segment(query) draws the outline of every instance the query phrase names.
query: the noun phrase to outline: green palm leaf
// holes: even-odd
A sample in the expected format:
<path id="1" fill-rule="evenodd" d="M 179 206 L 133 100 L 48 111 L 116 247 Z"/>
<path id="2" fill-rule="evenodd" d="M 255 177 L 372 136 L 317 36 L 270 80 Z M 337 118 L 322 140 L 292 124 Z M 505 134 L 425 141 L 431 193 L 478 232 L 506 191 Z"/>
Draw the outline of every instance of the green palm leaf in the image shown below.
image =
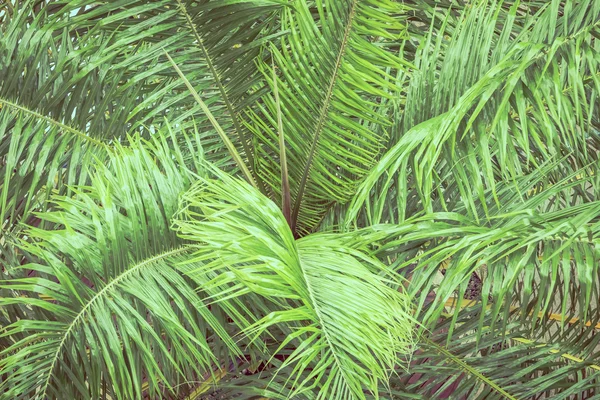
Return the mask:
<path id="1" fill-rule="evenodd" d="M 564 0 L 393 1 L 355 0 L 193 0 L 31 1 L 0 3 L 0 398 L 78 399 L 199 398 L 210 394 L 226 398 L 319 399 L 483 399 L 594 398 L 599 384 L 598 344 L 600 285 L 598 246 L 600 214 L 598 40 L 600 36 L 600 2 Z"/>
<path id="2" fill-rule="evenodd" d="M 394 383 L 399 389 L 423 394 L 427 398 L 438 398 L 447 395 L 477 399 L 530 398 L 541 395 L 561 399 L 592 395 L 600 376 L 592 354 L 581 356 L 579 345 L 592 337 L 592 328 L 567 330 L 563 333 L 559 330 L 550 336 L 544 333 L 545 328 L 557 328 L 552 322 L 538 325 L 533 333 L 514 322 L 509 325 L 510 330 L 506 332 L 489 328 L 494 318 L 480 307 L 464 308 L 458 319 L 452 341 L 447 345 L 445 330 L 450 327 L 450 319 L 439 325 L 437 334 L 432 334 L 421 350 L 415 354 L 409 374 L 403 374 Z M 476 325 L 481 316 L 485 321 L 485 327 L 483 331 Z M 586 344 L 597 343 L 596 338 Z M 478 333 L 484 333 L 479 339 Z"/>
<path id="3" fill-rule="evenodd" d="M 32 243 L 22 242 L 22 249 L 41 261 L 16 267 L 12 278 L 2 284 L 3 289 L 15 294 L 0 301 L 3 307 L 22 305 L 35 309 L 37 318 L 13 321 L 1 335 L 12 339 L 12 344 L 1 352 L 0 370 L 11 377 L 1 383 L 0 392 L 12 398 L 96 398 L 104 396 L 121 399 L 141 397 L 146 391 L 153 396 L 176 392 L 179 386 L 211 370 L 217 354 L 223 357 L 241 352 L 228 335 L 225 325 L 202 301 L 195 289 L 198 283 L 186 277 L 185 273 L 191 266 L 179 266 L 198 245 L 180 239 L 169 229 L 171 216 L 177 211 L 178 197 L 190 184 L 195 174 L 175 163 L 167 142 L 134 142 L 130 148 L 117 147 L 109 160 L 110 167 L 98 167 L 91 180 L 91 186 L 74 189 L 74 197 L 53 197 L 57 210 L 39 215 L 41 219 L 58 225 L 57 229 L 47 230 L 31 227 L 26 232 Z M 225 348 L 215 345 L 222 337 Z M 197 153 L 197 149 L 189 148 L 190 153 Z"/>
<path id="4" fill-rule="evenodd" d="M 462 29 L 451 33 L 456 37 L 446 46 L 441 38 L 445 31 L 430 33 L 429 41 L 439 40 L 432 55 L 429 48 L 424 48 L 417 60 L 421 69 L 409 86 L 403 118 L 398 121 L 400 133 L 397 142 L 372 169 L 359 188 L 345 217 L 347 224 L 358 223 L 363 216 L 371 223 L 399 221 L 421 212 L 449 210 L 457 200 L 470 202 L 468 210 L 472 218 L 480 218 L 474 208 L 476 199 L 482 199 L 486 190 L 494 190 L 497 182 L 508 181 L 539 168 L 547 162 L 564 158 L 564 165 L 577 170 L 595 159 L 596 123 L 593 116 L 594 102 L 582 98 L 594 99 L 598 89 L 594 75 L 596 69 L 591 38 L 598 34 L 598 10 L 592 2 L 583 2 L 562 11 L 561 4 L 556 2 L 535 12 L 517 26 L 518 3 L 506 11 L 503 3 L 464 9 Z M 570 56 L 576 48 L 581 48 L 584 59 L 576 66 L 568 67 L 572 62 Z M 559 79 L 557 74 L 566 68 L 570 70 L 569 80 Z M 493 28 L 501 19 L 507 20 L 499 34 Z M 466 59 L 461 52 L 466 48 L 475 48 Z M 428 89 L 432 79 L 439 79 L 434 91 Z M 432 105 L 431 111 L 421 107 L 423 103 Z M 574 116 L 571 111 L 576 102 L 578 111 Z M 441 68 L 437 58 L 444 54 Z M 567 24 L 572 18 L 577 24 Z M 478 43 L 484 37 L 488 42 Z"/>
<path id="5" fill-rule="evenodd" d="M 282 109 L 282 132 L 285 137 L 289 180 L 293 203 L 291 213 L 292 229 L 296 235 L 306 234 L 316 226 L 326 210 L 335 202 L 344 202 L 348 200 L 357 181 L 364 176 L 373 162 L 386 135 L 385 129 L 390 123 L 385 111 L 389 106 L 389 100 L 397 90 L 391 71 L 404 68 L 407 63 L 397 54 L 386 48 L 386 44 L 400 37 L 405 27 L 400 16 L 408 10 L 395 2 L 351 1 L 320 2 L 313 11 L 305 2 L 299 2 L 281 16 L 283 28 L 291 33 L 284 37 L 281 50 L 273 49 L 278 87 L 278 101 L 269 96 L 264 98 L 265 105 L 250 115 L 251 121 L 250 127 L 258 141 L 259 173 L 280 201 L 282 195 L 278 140 L 277 109 Z M 266 77 L 271 78 L 273 74 L 269 65 L 262 65 Z"/>
<path id="6" fill-rule="evenodd" d="M 269 333 L 272 328 L 283 326 L 287 337 L 280 346 L 294 345 L 294 349 L 279 369 L 291 368 L 291 372 L 282 388 L 285 396 L 295 397 L 306 391 L 315 391 L 317 398 L 365 398 L 364 389 L 377 393 L 378 383 L 387 381 L 392 367 L 397 364 L 397 357 L 406 355 L 413 343 L 411 331 L 412 319 L 407 312 L 411 304 L 387 272 L 384 265 L 338 240 L 335 235 L 310 235 L 295 242 L 286 220 L 275 204 L 248 185 L 219 173 L 219 180 L 204 180 L 184 195 L 184 212 L 176 221 L 181 237 L 205 242 L 206 246 L 198 250 L 192 260 L 207 263 L 194 273 L 203 274 L 216 273 L 215 277 L 203 287 L 217 302 L 240 302 L 245 294 L 252 292 L 274 302 L 275 310 L 243 331 L 251 338 L 257 338 Z"/>
<path id="7" fill-rule="evenodd" d="M 27 220 L 31 210 L 44 210 L 44 201 L 52 190 L 58 189 L 62 195 L 67 185 L 85 183 L 92 159 L 106 157 L 106 146 L 125 141 L 128 134 L 150 135 L 162 126 L 167 115 L 176 132 L 195 130 L 201 134 L 206 157 L 224 167 L 232 161 L 222 149 L 219 137 L 206 128 L 209 124 L 185 86 L 174 73 L 163 49 L 172 51 L 181 68 L 196 82 L 201 82 L 197 89 L 213 99 L 214 90 L 218 88 L 227 107 L 210 100 L 210 107 L 228 130 L 233 123 L 241 136 L 237 115 L 252 99 L 260 98 L 260 75 L 252 60 L 259 55 L 260 40 L 273 40 L 278 34 L 271 32 L 273 17 L 281 5 L 276 2 L 205 2 L 173 7 L 172 1 L 160 1 L 153 4 L 132 0 L 101 4 L 90 1 L 74 1 L 58 6 L 51 4 L 40 7 L 34 2 L 26 2 L 14 13 L 2 20 L 0 84 L 0 140 L 0 166 L 3 179 L 1 190 L 0 217 L 11 233 L 17 220 Z M 248 140 L 236 140 L 236 145 L 246 149 Z M 240 17 L 235 19 L 221 18 L 234 13 Z M 200 44 L 198 38 L 211 36 Z M 229 34 L 214 35 L 217 30 Z M 253 155 L 242 153 L 251 160 Z"/>

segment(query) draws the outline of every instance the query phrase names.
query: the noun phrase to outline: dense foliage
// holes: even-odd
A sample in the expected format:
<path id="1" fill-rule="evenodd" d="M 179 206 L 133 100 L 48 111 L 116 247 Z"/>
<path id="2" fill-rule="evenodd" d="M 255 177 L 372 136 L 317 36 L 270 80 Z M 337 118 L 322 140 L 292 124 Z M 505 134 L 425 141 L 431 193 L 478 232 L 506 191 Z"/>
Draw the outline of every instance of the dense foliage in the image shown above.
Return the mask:
<path id="1" fill-rule="evenodd" d="M 0 1 L 0 399 L 125 399 L 158 398 L 321 399 L 584 399 L 600 395 L 600 312 L 600 119 L 600 0 L 113 0 Z"/>

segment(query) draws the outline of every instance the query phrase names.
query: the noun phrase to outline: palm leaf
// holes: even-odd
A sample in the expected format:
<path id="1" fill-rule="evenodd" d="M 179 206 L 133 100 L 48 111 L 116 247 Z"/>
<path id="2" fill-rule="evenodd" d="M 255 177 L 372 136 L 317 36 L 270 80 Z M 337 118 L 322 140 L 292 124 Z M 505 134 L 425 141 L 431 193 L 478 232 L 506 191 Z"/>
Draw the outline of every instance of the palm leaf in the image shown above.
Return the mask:
<path id="1" fill-rule="evenodd" d="M 463 398 L 484 399 L 529 398 L 540 396 L 562 399 L 591 395 L 598 384 L 599 372 L 593 362 L 594 354 L 586 354 L 587 360 L 580 358 L 582 344 L 591 337 L 590 329 L 574 329 L 561 333 L 560 328 L 552 335 L 545 334 L 545 328 L 556 328 L 556 324 L 546 323 L 537 325 L 533 333 L 516 322 L 509 324 L 510 331 L 495 330 L 489 326 L 496 319 L 479 306 L 463 309 L 457 321 L 452 340 L 448 344 L 446 332 L 452 322 L 450 318 L 439 324 L 435 334 L 430 334 L 414 357 L 408 374 L 403 374 L 394 384 L 406 391 L 420 393 L 429 398 Z M 485 328 L 482 333 L 477 321 L 482 317 L 485 321 Z M 597 340 L 593 339 L 584 346 L 594 346 Z"/>
<path id="2" fill-rule="evenodd" d="M 17 219 L 27 220 L 29 212 L 43 206 L 47 194 L 57 187 L 62 193 L 66 185 L 85 183 L 93 156 L 104 157 L 105 145 L 125 141 L 128 134 L 148 135 L 160 129 L 167 114 L 176 132 L 194 130 L 201 133 L 206 157 L 225 167 L 232 161 L 223 151 L 220 140 L 208 127 L 209 123 L 192 97 L 174 72 L 163 51 L 170 50 L 181 67 L 198 85 L 197 89 L 212 97 L 214 86 L 226 91 L 227 113 L 223 113 L 223 105 L 212 100 L 208 103 L 216 116 L 226 122 L 225 127 L 240 125 L 235 116 L 247 103 L 244 96 L 259 97 L 258 73 L 252 60 L 259 55 L 260 40 L 272 40 L 272 16 L 281 6 L 276 2 L 215 2 L 175 7 L 168 1 L 154 2 L 150 7 L 144 2 L 131 0 L 100 4 L 92 1 L 77 1 L 59 5 L 27 2 L 2 21 L 0 84 L 1 130 L 0 165 L 3 178 L 0 215 L 7 232 L 12 232 Z M 210 37 L 203 45 L 196 39 L 210 33 Z M 236 146 L 246 146 L 246 140 L 236 140 Z M 239 18 L 222 18 L 236 12 Z M 208 53 L 198 61 L 201 50 Z M 222 35 L 214 35 L 215 30 L 221 30 Z"/>
<path id="3" fill-rule="evenodd" d="M 254 293 L 274 302 L 274 311 L 245 329 L 244 333 L 251 338 L 259 338 L 275 327 L 288 333 L 281 346 L 293 345 L 295 349 L 281 365 L 280 370 L 291 369 L 281 395 L 294 397 L 306 391 L 314 391 L 317 398 L 365 398 L 364 389 L 377 395 L 378 383 L 386 381 L 398 355 L 405 355 L 412 346 L 411 328 L 412 320 L 407 313 L 409 302 L 396 283 L 385 277 L 386 266 L 337 240 L 335 235 L 310 235 L 295 242 L 286 220 L 275 204 L 248 185 L 219 173 L 219 180 L 204 180 L 185 194 L 183 213 L 176 222 L 181 236 L 207 244 L 196 252 L 193 260 L 205 262 L 196 272 L 203 275 L 215 272 L 215 277 L 203 287 L 216 302 L 239 303 L 245 294 Z"/>
<path id="4" fill-rule="evenodd" d="M 592 49 L 598 26 L 598 8 L 591 2 L 582 2 L 573 7 L 555 2 L 547 7 L 529 9 L 532 14 L 519 24 L 514 23 L 519 10 L 517 3 L 506 11 L 503 4 L 464 9 L 461 29 L 429 33 L 430 46 L 424 46 L 417 60 L 421 69 L 409 86 L 403 117 L 397 120 L 398 141 L 372 170 L 358 191 L 345 217 L 347 224 L 361 223 L 396 222 L 421 212 L 451 210 L 456 201 L 468 201 L 470 217 L 479 218 L 473 204 L 488 189 L 494 190 L 498 182 L 508 181 L 539 168 L 547 162 L 562 159 L 563 165 L 577 170 L 596 158 L 595 137 L 594 102 L 582 99 L 595 99 L 598 88 L 594 79 L 595 61 L 587 58 L 569 69 L 571 83 L 557 77 L 557 73 L 572 64 L 570 57 L 575 48 Z M 461 54 L 463 48 L 474 49 L 466 60 Z M 505 21 L 500 33 L 492 28 L 501 21 Z M 455 36 L 448 42 L 442 41 L 443 33 Z M 432 79 L 439 79 L 434 91 L 430 86 Z M 576 102 L 578 111 L 574 117 L 571 112 Z M 424 109 L 421 104 L 432 104 L 432 110 Z M 583 57 L 592 57 L 588 51 L 582 49 Z M 578 23 L 567 24 L 572 19 Z"/>
<path id="5" fill-rule="evenodd" d="M 11 279 L 2 282 L 2 288 L 14 294 L 1 300 L 2 307 L 25 306 L 36 311 L 36 316 L 14 321 L 3 329 L 2 335 L 13 343 L 1 351 L 0 372 L 9 378 L 0 383 L 0 392 L 12 398 L 96 398 L 104 396 L 121 399 L 141 397 L 146 391 L 152 396 L 175 393 L 188 381 L 211 370 L 217 358 L 241 353 L 229 336 L 224 321 L 206 306 L 196 292 L 197 282 L 186 277 L 188 267 L 179 266 L 198 245 L 180 239 L 169 229 L 171 216 L 177 211 L 178 197 L 190 184 L 195 175 L 181 166 L 171 154 L 183 155 L 183 151 L 172 153 L 166 140 L 149 143 L 135 142 L 128 148 L 117 146 L 109 159 L 110 167 L 97 166 L 89 186 L 74 189 L 74 196 L 53 197 L 57 210 L 39 214 L 39 218 L 59 226 L 51 231 L 30 227 L 26 233 L 31 242 L 21 242 L 22 250 L 37 257 L 38 262 L 16 267 Z M 197 149 L 190 148 L 188 153 L 197 154 Z"/>
<path id="6" fill-rule="evenodd" d="M 280 151 L 277 146 L 279 133 L 277 118 L 279 108 L 283 117 L 281 129 L 285 138 L 290 189 L 293 195 L 292 218 L 292 229 L 296 235 L 306 234 L 315 227 L 331 204 L 348 200 L 357 181 L 364 176 L 375 159 L 385 136 L 389 121 L 385 112 L 396 89 L 394 78 L 389 72 L 404 68 L 406 62 L 386 47 L 386 43 L 396 40 L 403 32 L 402 18 L 407 9 L 395 3 L 353 0 L 317 3 L 313 11 L 306 2 L 299 2 L 282 14 L 282 27 L 290 33 L 282 39 L 282 50 L 273 49 L 276 74 L 268 64 L 261 65 L 266 77 L 275 85 L 271 77 L 276 76 L 278 89 L 278 100 L 270 96 L 263 97 L 264 106 L 251 113 L 249 126 L 257 139 L 260 175 L 274 194 L 277 201 L 281 201 L 281 180 Z"/>

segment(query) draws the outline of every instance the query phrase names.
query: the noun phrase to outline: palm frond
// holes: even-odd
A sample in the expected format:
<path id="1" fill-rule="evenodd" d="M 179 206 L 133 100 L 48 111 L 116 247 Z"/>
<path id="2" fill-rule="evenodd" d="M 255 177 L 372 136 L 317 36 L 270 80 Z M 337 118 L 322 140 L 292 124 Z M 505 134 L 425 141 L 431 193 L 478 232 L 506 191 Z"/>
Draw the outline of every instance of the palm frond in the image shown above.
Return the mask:
<path id="1" fill-rule="evenodd" d="M 196 252 L 193 260 L 206 263 L 196 271 L 202 276 L 214 272 L 215 278 L 202 287 L 218 302 L 239 302 L 246 293 L 254 293 L 271 301 L 275 310 L 244 330 L 245 335 L 254 338 L 268 335 L 271 328 L 283 329 L 288 334 L 281 346 L 293 345 L 295 349 L 282 363 L 281 368 L 290 368 L 292 372 L 287 378 L 282 395 L 294 397 L 306 391 L 314 391 L 316 398 L 365 398 L 364 389 L 377 395 L 378 383 L 387 381 L 392 367 L 397 364 L 397 357 L 408 354 L 413 343 L 409 300 L 398 288 L 384 265 L 337 240 L 335 235 L 311 235 L 296 241 L 283 215 L 276 205 L 249 185 L 219 173 L 219 180 L 205 180 L 188 191 L 184 197 L 184 211 L 176 222 L 181 236 L 207 244 Z"/>
<path id="2" fill-rule="evenodd" d="M 62 193 L 67 185 L 85 183 L 93 157 L 105 157 L 104 145 L 125 142 L 128 134 L 147 136 L 161 128 L 167 115 L 176 132 L 193 130 L 201 133 L 206 157 L 222 167 L 230 166 L 231 161 L 201 110 L 173 70 L 162 49 L 171 51 L 183 71 L 200 84 L 196 88 L 212 99 L 207 101 L 217 117 L 224 121 L 226 129 L 239 124 L 236 114 L 248 104 L 244 96 L 259 98 L 261 90 L 256 77 L 261 77 L 252 60 L 260 55 L 261 41 L 274 40 L 277 34 L 271 31 L 273 16 L 282 5 L 278 2 L 221 1 L 217 2 L 180 2 L 179 7 L 166 0 L 151 3 L 133 0 L 99 4 L 93 1 L 76 1 L 58 5 L 26 2 L 1 22 L 0 103 L 2 124 L 0 134 L 0 165 L 3 178 L 0 220 L 8 233 L 12 232 L 17 219 L 27 221 L 29 210 L 42 210 L 46 194 L 57 188 Z M 212 94 L 217 86 L 226 96 L 227 112 Z M 247 147 L 246 140 L 236 140 L 236 145 Z M 210 37 L 200 44 L 201 35 Z"/>
<path id="3" fill-rule="evenodd" d="M 590 398 L 600 389 L 598 360 L 600 281 L 599 256 L 600 216 L 598 39 L 600 35 L 600 1 L 485 0 L 467 1 L 405 0 L 238 0 L 0 1 L 0 398 L 56 399 L 200 398 L 213 389 L 230 398 L 367 399 Z"/>
<path id="4" fill-rule="evenodd" d="M 573 6 L 555 2 L 537 11 L 532 7 L 529 18 L 517 25 L 514 21 L 520 9 L 517 3 L 506 12 L 503 4 L 466 8 L 463 14 L 464 21 L 456 31 L 432 32 L 417 61 L 421 68 L 409 86 L 403 117 L 398 120 L 398 141 L 372 170 L 355 197 L 346 217 L 346 224 L 362 223 L 365 218 L 371 223 L 400 221 L 418 213 L 452 209 L 456 201 L 467 201 L 470 207 L 467 211 L 474 218 L 480 218 L 472 207 L 488 188 L 494 191 L 498 182 L 508 181 L 539 168 L 547 162 L 560 159 L 573 169 L 582 168 L 597 157 L 596 142 L 595 100 L 598 87 L 595 79 L 594 38 L 599 28 L 598 9 L 594 2 L 581 2 Z M 581 47 L 581 60 L 574 65 L 570 55 Z M 473 49 L 466 60 L 461 54 L 463 48 Z M 447 43 L 443 40 L 444 33 L 456 36 Z M 505 23 L 499 33 L 494 28 L 501 20 Z M 424 104 L 433 104 L 430 111 L 420 106 Z M 440 84 L 431 86 L 432 78 Z M 570 74 L 560 74 L 567 68 Z"/>
<path id="5" fill-rule="evenodd" d="M 37 311 L 35 317 L 12 321 L 1 333 L 13 343 L 2 351 L 0 373 L 9 377 L 0 383 L 0 391 L 10 398 L 96 398 L 107 396 L 117 399 L 139 398 L 147 391 L 152 397 L 174 392 L 188 381 L 211 370 L 217 358 L 241 353 L 224 327 L 228 322 L 218 318 L 205 304 L 196 291 L 197 282 L 185 276 L 186 268 L 179 265 L 199 245 L 180 239 L 170 228 L 170 218 L 177 211 L 179 195 L 191 184 L 195 174 L 182 167 L 183 151 L 172 154 L 167 141 L 156 140 L 151 143 L 134 142 L 127 148 L 117 146 L 109 158 L 109 166 L 96 166 L 90 185 L 73 189 L 73 196 L 54 196 L 55 211 L 37 214 L 39 218 L 59 226 L 51 231 L 30 226 L 26 233 L 29 239 L 20 244 L 23 251 L 35 256 L 39 262 L 16 267 L 2 284 L 2 289 L 14 294 L 0 300 L 2 307 L 23 306 Z M 189 153 L 198 154 L 197 149 L 188 148 Z M 225 347 L 215 345 L 222 339 Z"/>
<path id="6" fill-rule="evenodd" d="M 427 398 L 455 398 L 490 399 L 523 398 L 546 398 L 569 399 L 575 396 L 589 396 L 594 394 L 600 377 L 599 367 L 594 365 L 595 353 L 581 354 L 581 347 L 590 349 L 597 344 L 597 338 L 591 336 L 590 328 L 584 329 L 578 328 L 562 331 L 554 323 L 537 324 L 533 332 L 513 320 L 507 331 L 497 330 L 492 327 L 495 318 L 479 306 L 463 309 L 457 320 L 451 342 L 447 341 L 447 330 L 451 328 L 452 319 L 448 318 L 436 328 L 436 332 L 423 342 L 422 348 L 415 353 L 409 372 L 402 374 L 394 383 L 399 389 L 414 393 L 420 393 Z M 477 324 L 482 317 L 485 322 L 483 331 Z M 549 336 L 543 327 L 550 327 L 555 333 Z"/>
<path id="7" fill-rule="evenodd" d="M 271 96 L 264 96 L 264 106 L 250 114 L 249 126 L 257 139 L 259 159 L 259 172 L 280 203 L 282 197 L 277 115 L 279 107 L 282 115 L 281 130 L 285 138 L 290 189 L 293 195 L 292 228 L 296 235 L 304 235 L 313 229 L 331 204 L 348 200 L 357 181 L 364 176 L 374 161 L 386 135 L 385 129 L 390 123 L 386 113 L 396 88 L 393 72 L 403 68 L 407 63 L 386 45 L 402 37 L 405 27 L 402 22 L 407 8 L 393 2 L 379 1 L 344 0 L 317 3 L 312 10 L 307 3 L 299 2 L 282 14 L 282 27 L 291 33 L 282 38 L 281 50 L 273 49 L 275 64 L 275 75 L 270 64 L 261 65 L 265 75 L 273 84 L 272 76 L 276 76 L 279 102 Z"/>
<path id="8" fill-rule="evenodd" d="M 600 211 L 593 186 L 597 173 L 590 174 L 589 169 L 582 169 L 564 177 L 562 181 L 542 183 L 547 171 L 556 171 L 556 165 L 552 164 L 508 185 L 498 185 L 495 193 L 505 206 L 497 207 L 494 203 L 494 194 L 490 189 L 476 208 L 481 215 L 480 221 L 484 221 L 486 212 L 489 219 L 480 223 L 464 215 L 468 205 L 457 207 L 453 213 L 434 213 L 421 217 L 409 219 L 405 223 L 378 225 L 345 234 L 344 242 L 349 246 L 371 253 L 386 261 L 411 282 L 407 286 L 417 301 L 419 318 L 427 327 L 433 329 L 446 309 L 448 299 L 464 297 L 474 272 L 484 281 L 475 303 L 489 308 L 491 321 L 497 321 L 498 329 L 504 329 L 515 320 L 506 316 L 518 314 L 521 326 L 547 320 L 549 315 L 556 315 L 563 325 L 576 315 L 581 326 L 594 325 L 595 313 L 589 310 L 599 299 L 596 241 L 598 220 Z M 452 322 L 447 333 L 448 341 L 454 336 L 454 324 L 462 310 L 457 307 L 450 318 Z M 483 320 L 479 320 L 479 329 L 484 330 Z"/>

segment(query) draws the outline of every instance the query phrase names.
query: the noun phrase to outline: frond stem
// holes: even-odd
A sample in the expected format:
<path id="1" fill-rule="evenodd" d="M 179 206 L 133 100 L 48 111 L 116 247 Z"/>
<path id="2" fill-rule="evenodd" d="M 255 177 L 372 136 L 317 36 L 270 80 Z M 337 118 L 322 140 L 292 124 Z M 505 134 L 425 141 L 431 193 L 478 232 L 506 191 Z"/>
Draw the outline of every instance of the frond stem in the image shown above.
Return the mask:
<path id="1" fill-rule="evenodd" d="M 254 157 L 250 144 L 250 140 L 245 135 L 231 101 L 222 82 L 218 72 L 198 30 L 197 30 L 192 18 L 181 0 L 177 0 L 181 12 L 185 17 L 188 24 L 204 57 L 215 82 L 228 111 L 238 138 L 242 144 L 243 149 L 248 161 L 250 169 L 254 172 L 254 176 L 262 193 L 266 193 L 264 185 L 255 170 Z"/>

